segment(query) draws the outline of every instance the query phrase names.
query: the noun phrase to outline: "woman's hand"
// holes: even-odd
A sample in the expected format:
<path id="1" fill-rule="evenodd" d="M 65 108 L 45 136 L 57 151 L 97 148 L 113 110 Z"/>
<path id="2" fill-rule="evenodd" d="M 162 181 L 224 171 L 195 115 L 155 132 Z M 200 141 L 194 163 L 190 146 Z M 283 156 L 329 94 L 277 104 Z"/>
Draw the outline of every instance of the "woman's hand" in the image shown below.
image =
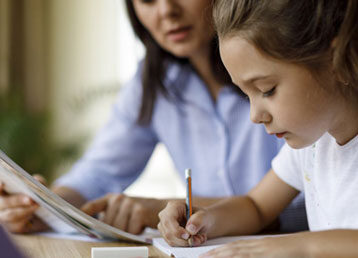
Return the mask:
<path id="1" fill-rule="evenodd" d="M 303 246 L 305 241 L 297 234 L 292 234 L 291 236 L 277 237 L 267 237 L 259 239 L 240 240 L 230 243 L 218 248 L 212 250 L 200 256 L 200 258 L 214 258 L 218 257 L 223 258 L 227 257 L 234 258 L 232 257 L 239 258 L 249 257 L 256 258 L 284 258 L 291 257 L 289 258 L 307 257 L 305 253 L 306 248 Z"/>
<path id="2" fill-rule="evenodd" d="M 42 231 L 47 229 L 47 225 L 34 215 L 34 213 L 37 209 L 40 206 L 29 197 L 23 194 L 8 194 L 5 190 L 5 184 L 0 181 L 0 223 L 4 225 L 10 232 L 15 233 L 28 233 Z M 38 175 L 34 175 L 35 179 L 44 184 L 45 184 L 45 179 Z"/>
<path id="3" fill-rule="evenodd" d="M 186 218 L 186 206 L 184 201 L 170 201 L 164 210 L 159 213 L 160 223 L 158 224 L 158 228 L 163 238 L 167 241 L 169 245 L 174 246 L 189 246 L 189 238 L 191 238 L 193 246 L 198 246 L 202 244 L 207 240 L 209 231 L 214 223 L 214 218 L 210 213 L 203 209 L 194 208 L 194 213 L 187 222 Z"/>
<path id="4" fill-rule="evenodd" d="M 134 234 L 139 234 L 147 227 L 155 228 L 159 221 L 158 217 L 158 213 L 165 207 L 167 200 L 144 198 L 130 197 L 123 194 L 107 194 L 106 196 L 89 202 L 82 206 L 81 210 L 91 216 L 98 214 L 101 221 L 124 231 Z"/>

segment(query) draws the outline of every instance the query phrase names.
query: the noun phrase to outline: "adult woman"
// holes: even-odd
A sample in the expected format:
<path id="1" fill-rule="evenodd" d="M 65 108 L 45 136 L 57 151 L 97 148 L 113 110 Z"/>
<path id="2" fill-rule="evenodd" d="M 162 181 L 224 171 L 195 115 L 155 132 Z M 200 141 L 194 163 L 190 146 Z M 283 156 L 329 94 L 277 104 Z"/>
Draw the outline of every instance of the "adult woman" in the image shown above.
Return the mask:
<path id="1" fill-rule="evenodd" d="M 157 143 L 164 143 L 172 157 L 178 171 L 184 180 L 184 168 L 192 167 L 193 175 L 195 202 L 201 205 L 210 204 L 218 197 L 245 193 L 261 179 L 270 166 L 271 159 L 276 155 L 281 143 L 273 137 L 266 134 L 262 126 L 253 125 L 249 120 L 249 103 L 237 89 L 231 85 L 230 80 L 220 60 L 211 21 L 211 0 L 184 1 L 172 0 L 126 0 L 128 11 L 134 30 L 147 49 L 145 58 L 134 78 L 121 92 L 111 118 L 103 130 L 99 133 L 90 149 L 68 174 L 58 180 L 54 191 L 78 207 L 87 201 L 106 195 L 99 199 L 86 204 L 83 210 L 90 214 L 104 212 L 103 220 L 107 223 L 132 233 L 140 233 L 145 226 L 156 227 L 158 220 L 157 213 L 166 206 L 167 200 L 160 200 L 128 197 L 119 194 L 139 176 Z M 3 221 L 14 222 L 13 231 L 21 232 L 26 231 L 27 222 L 33 210 L 29 211 L 20 223 L 8 217 L 0 216 Z M 301 214 L 304 219 L 305 212 L 300 208 Z M 106 194 L 113 191 L 118 194 Z"/>

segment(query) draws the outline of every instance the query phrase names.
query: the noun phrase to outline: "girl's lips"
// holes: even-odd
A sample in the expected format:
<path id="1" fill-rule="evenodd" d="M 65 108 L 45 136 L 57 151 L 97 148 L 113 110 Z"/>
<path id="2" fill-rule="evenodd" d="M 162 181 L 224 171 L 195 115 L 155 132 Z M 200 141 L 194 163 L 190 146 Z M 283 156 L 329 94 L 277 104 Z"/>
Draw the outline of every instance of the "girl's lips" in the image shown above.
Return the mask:
<path id="1" fill-rule="evenodd" d="M 283 136 L 287 133 L 285 132 L 281 133 L 276 133 L 275 135 L 279 138 L 285 137 Z"/>
<path id="2" fill-rule="evenodd" d="M 173 30 L 170 31 L 167 35 L 170 40 L 175 42 L 185 40 L 188 36 L 191 30 L 191 27 L 181 27 L 181 28 Z"/>

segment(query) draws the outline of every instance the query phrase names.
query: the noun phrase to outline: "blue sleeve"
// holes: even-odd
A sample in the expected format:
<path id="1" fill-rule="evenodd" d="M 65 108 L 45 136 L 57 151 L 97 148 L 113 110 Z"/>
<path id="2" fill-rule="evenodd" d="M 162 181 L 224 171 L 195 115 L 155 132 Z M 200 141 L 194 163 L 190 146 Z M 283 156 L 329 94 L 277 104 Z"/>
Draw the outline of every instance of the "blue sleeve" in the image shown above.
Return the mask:
<path id="1" fill-rule="evenodd" d="M 140 70 L 138 70 L 136 75 L 132 81 L 123 87 L 120 92 L 117 100 L 114 105 L 110 119 L 103 128 L 99 131 L 90 147 L 85 154 L 73 167 L 68 173 L 56 180 L 55 185 L 59 185 L 69 187 L 77 191 L 89 200 L 99 197 L 109 192 L 122 192 L 140 175 L 149 159 L 158 140 L 156 135 L 150 125 L 146 127 L 139 126 L 136 122 L 141 103 L 141 94 L 142 88 L 140 74 Z"/>

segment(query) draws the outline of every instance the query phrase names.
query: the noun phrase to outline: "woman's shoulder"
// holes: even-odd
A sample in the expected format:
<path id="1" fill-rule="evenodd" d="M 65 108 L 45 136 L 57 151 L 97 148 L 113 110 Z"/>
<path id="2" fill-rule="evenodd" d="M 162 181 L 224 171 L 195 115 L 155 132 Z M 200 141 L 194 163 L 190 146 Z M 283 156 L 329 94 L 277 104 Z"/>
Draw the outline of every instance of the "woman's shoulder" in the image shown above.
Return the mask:
<path id="1" fill-rule="evenodd" d="M 180 62 L 173 60 L 168 60 L 165 62 L 164 69 L 164 73 L 163 80 L 164 86 L 170 85 L 171 84 L 179 79 L 182 79 L 183 77 L 187 77 L 195 73 L 195 72 L 188 63 L 184 62 Z M 141 86 L 142 83 L 143 71 L 145 64 L 144 60 L 140 60 L 138 63 L 137 68 L 134 74 L 123 86 L 126 87 L 137 87 Z"/>

